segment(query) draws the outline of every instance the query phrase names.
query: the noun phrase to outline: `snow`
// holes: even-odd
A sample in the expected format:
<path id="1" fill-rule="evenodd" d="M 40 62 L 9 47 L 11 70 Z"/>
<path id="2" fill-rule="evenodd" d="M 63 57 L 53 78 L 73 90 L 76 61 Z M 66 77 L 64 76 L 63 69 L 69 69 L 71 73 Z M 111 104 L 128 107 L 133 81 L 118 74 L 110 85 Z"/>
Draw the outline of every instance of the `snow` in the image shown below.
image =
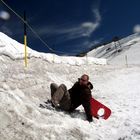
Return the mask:
<path id="1" fill-rule="evenodd" d="M 88 56 L 92 57 L 103 58 L 107 59 L 107 63 L 109 64 L 126 65 L 135 65 L 140 64 L 140 58 L 139 60 L 140 52 L 140 34 L 138 33 L 132 35 L 115 42 L 112 42 L 106 45 L 103 45 L 99 47 L 96 49 L 91 50 L 87 55 Z M 116 47 L 115 45 L 116 43 Z"/>
<path id="2" fill-rule="evenodd" d="M 22 49 L 15 46 L 18 42 L 12 40 L 7 42 L 7 36 L 0 34 L 0 140 L 55 140 L 59 139 L 66 140 L 128 140 L 140 140 L 140 101 L 139 103 L 140 95 L 140 85 L 139 87 L 140 79 L 140 67 L 138 63 L 134 65 L 116 65 L 118 64 L 103 65 L 95 64 L 88 60 L 89 63 L 85 63 L 84 58 L 66 57 L 55 56 L 55 60 L 51 58 L 55 55 L 39 53 L 28 48 L 31 56 L 28 60 L 28 67 L 25 69 L 22 53 Z M 109 107 L 112 111 L 111 117 L 107 120 L 93 118 L 94 122 L 90 123 L 86 120 L 84 111 L 82 107 L 80 107 L 73 113 L 71 115 L 65 112 L 49 109 L 39 107 L 43 102 L 50 98 L 50 91 L 49 87 L 50 83 L 55 82 L 58 84 L 65 83 L 69 89 L 77 79 L 86 72 L 90 76 L 90 80 L 94 86 L 92 93 L 93 97 L 100 101 Z M 132 37 L 132 39 L 125 42 L 129 44 L 136 37 Z M 137 54 L 134 59 L 139 59 L 139 57 L 136 58 Z M 9 46 L 12 41 L 13 45 Z M 10 50 L 9 52 L 10 47 L 14 47 Z"/>
<path id="3" fill-rule="evenodd" d="M 79 65 L 88 63 L 91 64 L 106 64 L 106 59 L 101 59 L 90 57 L 92 58 L 88 57 L 90 58 L 85 57 L 81 58 L 75 57 L 65 57 L 67 56 L 61 57 L 54 54 L 50 54 L 40 53 L 36 51 L 31 49 L 28 46 L 28 56 L 29 58 L 33 57 L 40 58 L 47 61 L 57 63 L 59 64 L 60 63 L 68 64 L 67 63 L 71 65 Z M 24 45 L 19 43 L 16 41 L 12 39 L 6 35 L 0 32 L 0 54 L 2 55 L 6 55 L 12 58 L 13 59 L 23 59 L 24 57 Z"/>

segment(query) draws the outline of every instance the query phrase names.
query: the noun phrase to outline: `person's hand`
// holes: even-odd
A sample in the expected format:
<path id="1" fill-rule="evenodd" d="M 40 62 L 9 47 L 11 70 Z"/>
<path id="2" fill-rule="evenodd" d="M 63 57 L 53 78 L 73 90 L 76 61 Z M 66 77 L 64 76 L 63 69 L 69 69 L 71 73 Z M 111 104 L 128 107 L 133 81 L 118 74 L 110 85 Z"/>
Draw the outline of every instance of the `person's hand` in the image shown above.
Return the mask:
<path id="1" fill-rule="evenodd" d="M 89 118 L 87 119 L 89 123 L 92 122 L 93 122 L 93 118 Z"/>

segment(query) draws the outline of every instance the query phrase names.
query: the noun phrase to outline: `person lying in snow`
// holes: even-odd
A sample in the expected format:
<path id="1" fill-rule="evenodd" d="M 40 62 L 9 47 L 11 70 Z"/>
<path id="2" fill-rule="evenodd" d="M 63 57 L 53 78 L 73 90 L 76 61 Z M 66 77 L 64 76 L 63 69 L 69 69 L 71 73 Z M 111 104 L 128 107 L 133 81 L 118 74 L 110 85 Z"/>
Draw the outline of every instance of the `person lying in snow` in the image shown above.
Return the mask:
<path id="1" fill-rule="evenodd" d="M 68 91 L 67 88 L 64 84 L 61 84 L 59 87 L 57 84 L 53 83 L 50 85 L 51 93 L 51 100 L 52 104 L 54 107 L 62 109 L 62 110 L 71 112 L 75 110 L 75 109 L 81 105 L 83 106 L 85 111 L 86 115 L 88 121 L 91 122 L 93 121 L 91 113 L 90 104 L 90 100 L 92 96 L 91 93 L 91 89 L 93 89 L 93 85 L 89 82 L 89 76 L 85 74 L 78 79 L 78 80 Z"/>

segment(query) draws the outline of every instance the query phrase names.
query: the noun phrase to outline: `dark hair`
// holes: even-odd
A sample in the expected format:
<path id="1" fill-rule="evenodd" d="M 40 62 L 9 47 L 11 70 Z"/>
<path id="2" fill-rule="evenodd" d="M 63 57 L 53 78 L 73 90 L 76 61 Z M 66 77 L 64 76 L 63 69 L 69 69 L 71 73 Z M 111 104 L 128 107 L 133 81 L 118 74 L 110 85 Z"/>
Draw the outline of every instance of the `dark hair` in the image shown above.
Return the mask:
<path id="1" fill-rule="evenodd" d="M 86 74 L 84 74 L 80 77 L 86 76 L 87 78 L 87 80 L 89 80 L 89 76 Z"/>

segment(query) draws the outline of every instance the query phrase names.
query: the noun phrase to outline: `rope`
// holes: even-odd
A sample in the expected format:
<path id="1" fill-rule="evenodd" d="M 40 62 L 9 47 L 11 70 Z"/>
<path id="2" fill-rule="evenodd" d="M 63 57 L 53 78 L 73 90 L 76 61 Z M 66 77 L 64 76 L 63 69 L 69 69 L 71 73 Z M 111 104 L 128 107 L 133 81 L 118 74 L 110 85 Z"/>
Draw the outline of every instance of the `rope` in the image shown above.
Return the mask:
<path id="1" fill-rule="evenodd" d="M 26 21 L 16 12 L 2 0 L 0 1 L 10 10 L 24 23 L 27 25 L 27 26 L 35 35 L 48 49 L 52 52 L 54 53 L 57 52 L 55 53 L 60 53 L 64 54 L 66 52 L 58 51 L 57 51 L 53 49 L 50 47 L 49 46 L 40 36 L 31 26 L 32 25 L 28 25 L 30 24 Z"/>

